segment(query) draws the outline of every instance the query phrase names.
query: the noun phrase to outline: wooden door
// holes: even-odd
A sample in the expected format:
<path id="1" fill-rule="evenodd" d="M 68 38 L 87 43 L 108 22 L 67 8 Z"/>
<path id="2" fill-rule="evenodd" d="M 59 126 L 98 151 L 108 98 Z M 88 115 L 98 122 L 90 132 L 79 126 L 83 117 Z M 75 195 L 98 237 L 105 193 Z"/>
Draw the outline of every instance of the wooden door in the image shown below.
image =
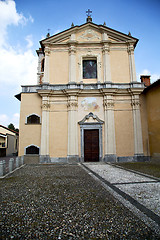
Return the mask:
<path id="1" fill-rule="evenodd" d="M 87 162 L 98 162 L 99 160 L 99 131 L 98 129 L 95 129 L 91 130 L 84 130 L 84 161 Z"/>

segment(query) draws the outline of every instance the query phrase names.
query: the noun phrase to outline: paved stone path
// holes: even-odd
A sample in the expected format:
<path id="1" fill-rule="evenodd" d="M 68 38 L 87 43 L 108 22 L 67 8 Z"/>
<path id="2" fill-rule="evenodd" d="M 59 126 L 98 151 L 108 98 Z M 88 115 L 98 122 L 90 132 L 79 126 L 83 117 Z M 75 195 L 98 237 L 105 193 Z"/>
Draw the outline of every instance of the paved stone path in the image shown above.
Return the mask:
<path id="1" fill-rule="evenodd" d="M 133 210 L 133 207 L 136 208 L 144 214 L 151 220 L 151 224 L 160 229 L 160 180 L 149 177 L 143 176 L 141 174 L 137 174 L 111 165 L 102 163 L 95 164 L 93 163 L 85 163 L 84 165 L 99 179 L 105 184 L 113 191 L 117 194 L 117 198 L 121 198 L 123 203 L 123 199 L 128 200 L 131 206 L 130 209 Z"/>
<path id="2" fill-rule="evenodd" d="M 50 239 L 83 240 L 92 239 L 108 239 L 127 240 L 125 239 L 139 240 L 143 239 L 148 240 L 159 239 L 153 228 L 146 225 L 143 221 L 130 211 L 117 199 L 112 196 L 102 185 L 83 169 L 82 165 L 27 165 L 8 176 L 0 181 L 0 239 L 4 240 L 8 239 L 39 239 L 43 240 Z"/>

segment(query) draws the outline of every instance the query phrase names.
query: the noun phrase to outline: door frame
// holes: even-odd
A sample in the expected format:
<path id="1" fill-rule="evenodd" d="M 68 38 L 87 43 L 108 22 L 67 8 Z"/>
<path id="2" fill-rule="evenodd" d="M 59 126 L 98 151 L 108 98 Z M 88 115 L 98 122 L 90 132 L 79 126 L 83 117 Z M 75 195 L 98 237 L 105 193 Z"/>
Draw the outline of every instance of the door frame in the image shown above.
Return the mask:
<path id="1" fill-rule="evenodd" d="M 84 162 L 84 130 L 98 129 L 99 131 L 99 162 L 103 160 L 103 152 L 102 135 L 102 127 L 103 121 L 98 118 L 97 116 L 92 113 L 89 113 L 89 114 L 85 116 L 85 117 L 82 121 L 78 122 L 80 126 L 81 143 L 81 157 L 80 161 L 83 162 Z M 93 118 L 93 122 L 86 122 L 86 120 L 90 118 L 91 117 Z M 94 121 L 97 120 L 96 122 Z"/>
<path id="2" fill-rule="evenodd" d="M 96 128 L 92 129 L 84 129 L 84 162 L 99 162 L 99 129 L 94 129 Z M 96 161 L 86 161 L 85 158 L 86 157 L 85 152 L 85 148 L 86 150 L 85 145 L 86 139 L 85 139 L 87 134 L 85 134 L 91 132 L 89 131 L 93 132 L 91 131 L 96 131 L 97 132 L 96 137 L 97 138 L 96 143 L 97 143 L 96 148 L 98 152 L 97 151 L 98 155 L 96 159 Z M 92 156 L 92 151 L 90 151 L 88 152 L 91 153 Z M 94 139 L 90 139 L 93 144 L 92 140 Z M 90 140 L 89 143 L 90 145 Z M 87 143 L 88 145 L 88 142 Z"/>

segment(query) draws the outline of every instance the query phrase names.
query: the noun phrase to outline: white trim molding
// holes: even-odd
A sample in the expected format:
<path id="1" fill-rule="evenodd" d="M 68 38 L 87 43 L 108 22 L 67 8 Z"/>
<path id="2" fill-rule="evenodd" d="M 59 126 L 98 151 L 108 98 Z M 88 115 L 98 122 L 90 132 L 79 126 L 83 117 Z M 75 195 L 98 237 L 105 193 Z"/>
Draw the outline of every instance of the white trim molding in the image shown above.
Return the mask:
<path id="1" fill-rule="evenodd" d="M 40 147 L 34 144 L 29 144 L 31 145 L 26 146 L 24 150 L 24 155 L 28 155 L 26 153 L 26 149 L 32 146 L 33 146 L 39 149 L 39 155 L 40 153 Z"/>
<path id="2" fill-rule="evenodd" d="M 40 118 L 40 123 L 37 124 L 42 124 L 41 123 L 41 119 L 40 115 L 39 115 L 35 113 L 32 113 L 26 116 L 25 124 L 29 124 L 27 122 L 27 118 L 33 115 L 35 115 Z M 34 123 L 36 124 L 38 123 Z"/>

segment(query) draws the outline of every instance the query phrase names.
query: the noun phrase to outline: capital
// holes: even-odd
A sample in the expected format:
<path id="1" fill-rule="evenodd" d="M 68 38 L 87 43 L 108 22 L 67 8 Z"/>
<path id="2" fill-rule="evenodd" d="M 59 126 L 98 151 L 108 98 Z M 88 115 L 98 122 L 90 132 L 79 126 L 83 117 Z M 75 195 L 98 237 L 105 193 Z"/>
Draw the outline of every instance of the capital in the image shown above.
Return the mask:
<path id="1" fill-rule="evenodd" d="M 108 45 L 104 45 L 102 49 L 103 54 L 108 53 L 108 55 L 110 51 L 110 47 Z"/>
<path id="2" fill-rule="evenodd" d="M 139 109 L 140 105 L 140 103 L 139 99 L 132 99 L 131 104 L 131 106 L 135 109 Z"/>
<path id="3" fill-rule="evenodd" d="M 45 55 L 48 56 L 50 55 L 50 49 L 47 45 L 45 48 Z"/>
<path id="4" fill-rule="evenodd" d="M 114 100 L 112 99 L 104 99 L 103 101 L 103 105 L 105 110 L 113 110 L 114 106 Z"/>
<path id="5" fill-rule="evenodd" d="M 134 46 L 133 45 L 129 45 L 127 49 L 127 50 L 129 54 L 133 54 L 134 52 Z"/>
<path id="6" fill-rule="evenodd" d="M 75 54 L 76 52 L 76 47 L 72 45 L 69 47 L 69 54 Z"/>
<path id="7" fill-rule="evenodd" d="M 46 102 L 47 103 L 43 103 L 42 106 L 42 111 L 46 111 L 49 110 L 50 106 L 50 104 Z"/>

